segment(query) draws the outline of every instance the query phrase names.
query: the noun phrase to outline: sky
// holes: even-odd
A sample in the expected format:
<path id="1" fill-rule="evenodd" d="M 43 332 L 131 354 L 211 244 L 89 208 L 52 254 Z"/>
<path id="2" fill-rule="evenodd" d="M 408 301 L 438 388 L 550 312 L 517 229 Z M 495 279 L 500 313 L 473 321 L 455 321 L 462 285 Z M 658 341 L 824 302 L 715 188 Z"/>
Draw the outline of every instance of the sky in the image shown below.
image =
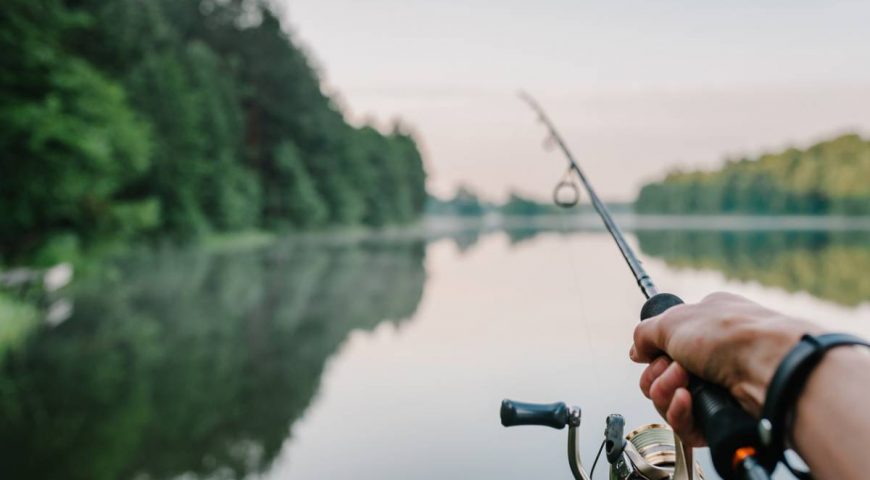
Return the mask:
<path id="1" fill-rule="evenodd" d="M 677 168 L 715 168 L 729 158 L 751 156 L 792 146 L 803 147 L 845 132 L 870 133 L 870 1 L 736 0 L 725 2 L 676 0 L 641 1 L 509 0 L 276 0 L 295 39 L 306 48 L 328 91 L 335 94 L 351 122 L 386 125 L 398 118 L 413 128 L 424 151 L 430 191 L 441 196 L 452 194 L 459 184 L 468 185 L 489 199 L 500 200 L 512 190 L 541 199 L 548 198 L 566 168 L 557 152 L 544 149 L 545 132 L 516 94 L 521 88 L 533 94 L 549 112 L 603 198 L 621 201 L 633 199 L 640 186 Z"/>

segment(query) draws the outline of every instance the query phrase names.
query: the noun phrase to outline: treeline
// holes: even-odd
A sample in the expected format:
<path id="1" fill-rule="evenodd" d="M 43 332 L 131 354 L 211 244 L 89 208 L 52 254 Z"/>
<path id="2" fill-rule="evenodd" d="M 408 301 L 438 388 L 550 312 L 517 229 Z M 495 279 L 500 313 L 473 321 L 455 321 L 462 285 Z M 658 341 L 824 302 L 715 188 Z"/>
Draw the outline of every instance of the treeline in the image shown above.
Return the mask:
<path id="1" fill-rule="evenodd" d="M 477 217 L 489 214 L 498 214 L 506 216 L 521 217 L 544 215 L 555 215 L 568 213 L 579 214 L 596 214 L 592 205 L 581 196 L 577 205 L 565 209 L 551 201 L 539 201 L 515 190 L 510 191 L 507 199 L 501 203 L 496 203 L 484 200 L 471 188 L 463 185 L 459 187 L 452 197 L 446 199 L 430 196 L 426 206 L 426 214 L 433 215 L 468 217 Z M 631 204 L 626 203 L 606 202 L 612 213 L 631 213 Z"/>
<path id="2" fill-rule="evenodd" d="M 454 216 L 469 217 L 477 217 L 482 216 L 497 209 L 497 205 L 482 200 L 474 190 L 465 185 L 460 185 L 454 195 L 450 198 L 444 199 L 434 196 L 429 196 L 426 207 L 426 214 L 431 215 Z"/>
<path id="3" fill-rule="evenodd" d="M 31 250 L 53 239 L 75 244 L 108 237 L 187 236 L 255 228 L 306 228 L 332 224 L 379 225 L 411 221 L 421 213 L 426 199 L 421 155 L 409 130 L 397 123 L 390 133 L 349 125 L 335 102 L 322 91 L 319 78 L 306 55 L 262 0 L 5 0 L 0 19 L 0 114 L 3 118 L 0 133 L 0 251 L 7 255 Z"/>
<path id="4" fill-rule="evenodd" d="M 510 192 L 507 200 L 500 204 L 482 199 L 474 189 L 462 184 L 451 198 L 443 199 L 433 196 L 429 197 L 426 209 L 426 214 L 435 215 L 469 217 L 477 217 L 489 214 L 497 214 L 517 216 L 527 216 L 559 213 L 560 208 L 551 203 L 542 203 L 514 191 Z"/>
<path id="5" fill-rule="evenodd" d="M 644 213 L 704 213 L 844 215 L 870 215 L 870 142 L 856 135 L 845 135 L 838 138 L 817 144 L 805 150 L 792 148 L 780 153 L 763 155 L 758 158 L 730 161 L 719 171 L 673 172 L 662 181 L 649 184 L 643 187 L 635 203 L 636 211 Z"/>

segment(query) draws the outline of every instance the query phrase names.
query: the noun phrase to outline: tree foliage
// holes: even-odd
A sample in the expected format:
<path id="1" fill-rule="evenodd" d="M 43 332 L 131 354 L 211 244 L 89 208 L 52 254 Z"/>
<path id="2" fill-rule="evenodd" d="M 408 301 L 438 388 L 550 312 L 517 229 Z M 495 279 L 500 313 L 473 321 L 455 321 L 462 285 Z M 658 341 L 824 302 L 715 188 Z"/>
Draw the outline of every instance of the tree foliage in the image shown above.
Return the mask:
<path id="1" fill-rule="evenodd" d="M 452 198 L 445 200 L 440 199 L 434 196 L 429 198 L 427 208 L 427 213 L 434 215 L 449 215 L 465 217 L 478 217 L 486 214 L 488 210 L 492 210 L 494 207 L 481 200 L 477 193 L 468 186 L 460 185 Z"/>
<path id="2" fill-rule="evenodd" d="M 719 171 L 673 172 L 662 181 L 644 185 L 635 204 L 637 212 L 654 213 L 728 213 L 761 214 L 814 214 L 870 215 L 870 142 L 855 135 L 845 135 L 832 140 L 822 142 L 805 150 L 791 149 L 775 154 L 765 154 L 756 159 L 731 160 Z"/>
<path id="3" fill-rule="evenodd" d="M 500 209 L 503 214 L 513 216 L 529 216 L 562 213 L 560 207 L 552 203 L 542 203 L 527 197 L 517 192 L 511 192 L 506 202 L 502 205 Z"/>
<path id="4" fill-rule="evenodd" d="M 134 199 L 123 198 L 117 195 L 149 170 L 151 158 L 151 131 L 129 106 L 123 88 L 80 57 L 63 51 L 63 37 L 83 25 L 84 19 L 55 0 L 36 0 L 32 2 L 6 2 L 0 21 L 0 47 L 3 51 L 0 67 L 0 108 L 4 125 L 0 132 L 0 208 L 4 213 L 0 218 L 0 245 L 7 246 L 11 243 L 27 246 L 36 243 L 43 232 L 74 230 L 88 236 L 114 231 L 129 231 L 152 227 L 160 220 L 151 196 L 144 195 Z"/>
<path id="5" fill-rule="evenodd" d="M 60 234 L 73 234 L 85 242 L 122 233 L 129 237 L 157 235 L 193 236 L 212 231 L 231 231 L 252 228 L 305 228 L 331 224 L 367 224 L 375 226 L 413 221 L 422 211 L 425 197 L 423 161 L 412 135 L 400 126 L 385 134 L 370 126 L 349 126 L 342 112 L 322 90 L 320 79 L 306 55 L 265 2 L 246 0 L 7 0 L 0 18 L 0 45 L 3 49 L 0 77 L 0 112 L 5 120 L 1 131 L 0 206 L 6 214 L 0 221 L 0 244 L 5 254 L 29 250 Z"/>

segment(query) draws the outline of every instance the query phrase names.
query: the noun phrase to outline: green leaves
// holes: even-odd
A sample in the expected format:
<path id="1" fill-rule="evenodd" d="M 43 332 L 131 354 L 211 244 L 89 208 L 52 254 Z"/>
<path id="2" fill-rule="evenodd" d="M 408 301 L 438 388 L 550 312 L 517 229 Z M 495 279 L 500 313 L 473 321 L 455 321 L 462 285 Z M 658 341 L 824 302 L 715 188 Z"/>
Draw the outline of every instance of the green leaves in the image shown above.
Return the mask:
<path id="1" fill-rule="evenodd" d="M 870 143 L 855 135 L 845 135 L 835 139 L 817 144 L 804 151 L 791 148 L 779 154 L 766 154 L 755 160 L 730 161 L 718 172 L 673 172 L 662 181 L 645 185 L 634 205 L 638 212 L 675 213 L 822 214 L 870 215 L 870 184 L 866 180 L 870 175 Z"/>
<path id="2" fill-rule="evenodd" d="M 216 230 L 227 231 L 265 227 L 298 229 L 334 224 L 380 225 L 411 222 L 421 213 L 425 195 L 425 170 L 413 138 L 399 129 L 388 135 L 371 128 L 349 126 L 331 99 L 322 92 L 318 74 L 273 13 L 260 2 L 204 2 L 197 0 L 112 1 L 9 0 L 0 19 L 0 82 L 0 112 L 5 120 L 0 136 L 3 161 L 0 165 L 0 208 L 9 213 L 0 220 L 0 254 L 7 255 L 35 250 L 53 235 L 74 234 L 86 245 L 105 237 L 139 238 L 151 235 L 190 237 Z"/>
<path id="3" fill-rule="evenodd" d="M 274 155 L 276 167 L 276 182 L 280 182 L 276 187 L 270 191 L 265 205 L 267 218 L 276 223 L 282 219 L 288 224 L 306 227 L 325 224 L 329 213 L 322 197 L 318 192 L 314 181 L 302 161 L 301 152 L 292 142 L 284 142 L 278 148 Z"/>
<path id="4" fill-rule="evenodd" d="M 113 197 L 147 169 L 150 163 L 149 129 L 128 106 L 123 90 L 81 58 L 64 52 L 59 38 L 70 22 L 65 10 L 55 2 L 42 1 L 40 6 L 51 11 L 45 17 L 31 16 L 34 5 L 23 6 L 14 1 L 10 6 L 11 14 L 2 21 L 13 22 L 25 46 L 34 46 L 33 50 L 3 46 L 10 62 L 18 67 L 17 76 L 7 72 L 0 83 L 0 114 L 5 118 L 0 140 L 3 161 L 0 165 L 0 209 L 9 213 L 0 220 L 0 244 L 7 248 L 21 246 L 67 230 L 75 230 L 85 237 L 106 234 L 118 226 L 111 212 Z M 4 42 L 14 40 L 4 37 Z"/>

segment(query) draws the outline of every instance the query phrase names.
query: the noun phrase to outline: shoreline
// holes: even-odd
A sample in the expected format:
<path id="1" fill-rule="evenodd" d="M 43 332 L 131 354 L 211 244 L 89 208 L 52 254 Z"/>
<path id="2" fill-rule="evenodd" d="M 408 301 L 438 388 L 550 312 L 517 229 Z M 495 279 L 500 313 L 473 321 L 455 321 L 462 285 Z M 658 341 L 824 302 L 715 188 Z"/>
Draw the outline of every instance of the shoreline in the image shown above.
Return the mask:
<path id="1" fill-rule="evenodd" d="M 263 230 L 249 230 L 237 232 L 211 234 L 187 241 L 166 240 L 141 241 L 120 245 L 114 241 L 79 253 L 80 258 L 71 260 L 78 269 L 86 264 L 108 257 L 144 250 L 155 250 L 163 248 L 196 249 L 211 252 L 222 252 L 260 248 L 285 242 L 314 242 L 326 244 L 344 244 L 375 240 L 393 241 L 414 239 L 432 241 L 442 238 L 471 233 L 482 234 L 521 230 L 537 230 L 555 232 L 602 232 L 607 230 L 595 212 L 513 216 L 494 214 L 477 217 L 466 217 L 447 215 L 425 215 L 412 224 L 387 226 L 376 228 L 357 225 L 328 227 L 319 229 L 278 232 Z M 625 232 L 650 231 L 770 232 L 828 232 L 859 233 L 870 232 L 870 216 L 851 217 L 843 216 L 772 216 L 750 215 L 658 215 L 625 213 L 613 213 L 614 218 Z M 27 264 L 0 264 L 0 271 Z"/>
<path id="2" fill-rule="evenodd" d="M 870 232 L 870 216 L 853 217 L 841 216 L 772 216 L 750 215 L 657 215 L 626 213 L 616 213 L 612 216 L 624 231 L 684 230 L 717 231 L 769 231 Z M 604 226 L 597 214 L 584 212 L 580 214 L 521 216 L 509 216 L 495 215 L 480 217 L 430 216 L 423 219 L 424 228 L 433 231 L 504 230 L 532 228 L 546 230 L 569 231 L 606 231 Z"/>
<path id="3" fill-rule="evenodd" d="M 251 231 L 214 235 L 199 242 L 195 241 L 180 247 L 201 248 L 211 251 L 220 251 L 261 247 L 287 241 L 293 241 L 344 244 L 372 240 L 405 240 L 409 239 L 432 240 L 466 232 L 487 233 L 528 229 L 565 232 L 600 232 L 607 231 L 597 214 L 584 212 L 580 214 L 517 216 L 490 215 L 479 217 L 465 217 L 446 215 L 426 215 L 413 224 L 387 226 L 380 228 L 353 226 L 287 232 Z M 765 232 L 776 231 L 799 232 L 870 232 L 870 216 L 856 217 L 834 216 L 759 216 L 737 215 L 656 215 L 625 213 L 612 215 L 624 231 L 676 231 Z"/>

